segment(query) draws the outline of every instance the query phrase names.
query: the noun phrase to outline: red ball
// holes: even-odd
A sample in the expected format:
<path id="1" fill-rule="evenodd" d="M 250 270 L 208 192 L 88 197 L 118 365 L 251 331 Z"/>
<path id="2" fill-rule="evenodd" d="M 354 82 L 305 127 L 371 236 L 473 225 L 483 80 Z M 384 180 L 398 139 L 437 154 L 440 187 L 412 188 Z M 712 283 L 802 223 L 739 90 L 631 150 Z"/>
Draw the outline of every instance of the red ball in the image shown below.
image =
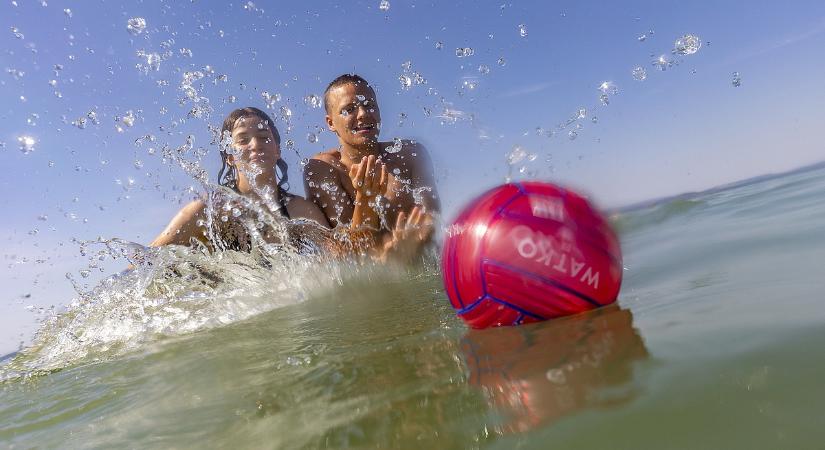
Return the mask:
<path id="1" fill-rule="evenodd" d="M 442 257 L 442 273 L 446 291 L 459 316 L 473 329 L 535 322 L 586 311 L 616 302 L 622 278 L 622 257 L 618 239 L 607 221 L 581 195 L 548 183 L 524 182 L 503 185 L 486 192 L 469 204 L 447 230 Z"/>

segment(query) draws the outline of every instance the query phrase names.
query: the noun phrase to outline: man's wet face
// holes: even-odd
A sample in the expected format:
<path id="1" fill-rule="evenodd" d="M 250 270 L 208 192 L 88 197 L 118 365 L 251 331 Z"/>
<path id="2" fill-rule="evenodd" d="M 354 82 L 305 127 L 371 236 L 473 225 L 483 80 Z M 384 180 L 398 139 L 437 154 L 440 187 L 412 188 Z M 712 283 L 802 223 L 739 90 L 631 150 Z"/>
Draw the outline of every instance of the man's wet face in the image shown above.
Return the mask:
<path id="1" fill-rule="evenodd" d="M 328 95 L 328 103 L 329 107 L 327 119 L 331 129 L 336 132 L 341 143 L 357 148 L 377 142 L 380 129 L 380 113 L 373 89 L 364 83 L 348 83 L 332 89 Z"/>

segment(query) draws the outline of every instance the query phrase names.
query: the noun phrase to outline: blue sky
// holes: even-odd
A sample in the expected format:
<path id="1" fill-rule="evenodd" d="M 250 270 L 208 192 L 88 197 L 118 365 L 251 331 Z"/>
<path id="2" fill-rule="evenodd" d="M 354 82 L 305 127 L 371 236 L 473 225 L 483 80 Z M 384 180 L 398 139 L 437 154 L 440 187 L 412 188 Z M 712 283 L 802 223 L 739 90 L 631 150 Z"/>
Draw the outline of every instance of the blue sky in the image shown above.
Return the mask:
<path id="1" fill-rule="evenodd" d="M 73 294 L 65 275 L 85 266 L 72 239 L 118 237 L 144 243 L 150 241 L 198 187 L 175 163 L 163 163 L 163 148 L 178 149 L 191 134 L 194 145 L 185 158 L 203 152 L 203 167 L 216 175 L 219 160 L 207 129 L 235 107 L 250 105 L 266 108 L 264 91 L 274 99 L 270 114 L 281 117 L 282 106 L 293 112 L 288 122 L 276 118 L 293 179 L 299 179 L 300 160 L 335 144 L 334 136 L 323 129 L 323 111 L 303 101 L 308 95 L 321 95 L 329 79 L 354 69 L 377 85 L 383 118 L 382 137 L 416 138 L 432 152 L 447 217 L 485 188 L 502 183 L 509 172 L 517 177 L 553 180 L 582 190 L 604 208 L 707 187 L 759 174 L 785 170 L 825 158 L 821 129 L 825 66 L 820 54 L 825 42 L 825 6 L 820 2 L 632 2 L 426 2 L 391 0 L 385 12 L 376 1 L 330 2 L 254 2 L 190 1 L 81 2 L 1 0 L 0 11 L 0 156 L 6 175 L 0 182 L 5 221 L 1 226 L 3 295 L 0 299 L 0 354 L 34 327 L 34 315 L 23 308 L 66 304 Z M 694 55 L 671 55 L 675 40 L 686 33 L 700 37 L 702 45 Z M 607 80 L 619 89 L 603 106 L 598 87 Z M 139 16 L 147 23 L 143 33 L 130 34 L 126 22 Z M 17 140 L 24 135 L 35 139 L 33 151 L 24 155 Z M 676 64 L 661 72 L 651 62 L 664 54 Z M 417 75 L 422 83 L 403 90 L 398 77 Z M 527 155 L 510 168 L 506 158 L 517 146 Z M 200 71 L 204 77 L 191 82 L 188 98 L 183 74 Z M 646 70 L 646 79 L 638 82 L 630 73 L 638 65 Z M 208 118 L 189 115 L 192 108 L 211 108 Z M 565 128 L 558 127 L 583 108 L 584 116 Z M 141 55 L 157 54 L 161 61 L 152 68 Z M 456 57 L 458 48 L 472 48 L 472 55 Z M 732 86 L 733 71 L 740 74 L 741 86 Z M 86 117 L 83 130 L 71 123 Z"/>

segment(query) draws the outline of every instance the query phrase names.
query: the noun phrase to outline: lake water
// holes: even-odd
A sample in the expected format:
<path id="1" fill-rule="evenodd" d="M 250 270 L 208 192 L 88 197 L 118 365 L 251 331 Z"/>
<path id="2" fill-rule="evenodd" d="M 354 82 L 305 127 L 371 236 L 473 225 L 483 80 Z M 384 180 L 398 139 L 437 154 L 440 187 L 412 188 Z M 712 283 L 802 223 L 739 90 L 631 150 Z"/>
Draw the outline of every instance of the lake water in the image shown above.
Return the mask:
<path id="1" fill-rule="evenodd" d="M 525 326 L 471 332 L 455 316 L 444 293 L 436 263 L 402 274 L 383 269 L 327 266 L 319 270 L 308 260 L 293 256 L 266 270 L 247 255 L 232 255 L 210 262 L 188 254 L 178 262 L 177 277 L 139 274 L 116 277 L 43 328 L 32 347 L 6 362 L 0 376 L 0 448 L 296 448 L 777 449 L 820 449 L 825 441 L 822 380 L 825 375 L 825 169 L 819 168 L 666 202 L 622 214 L 615 219 L 624 251 L 625 278 L 618 304 L 592 313 Z"/>

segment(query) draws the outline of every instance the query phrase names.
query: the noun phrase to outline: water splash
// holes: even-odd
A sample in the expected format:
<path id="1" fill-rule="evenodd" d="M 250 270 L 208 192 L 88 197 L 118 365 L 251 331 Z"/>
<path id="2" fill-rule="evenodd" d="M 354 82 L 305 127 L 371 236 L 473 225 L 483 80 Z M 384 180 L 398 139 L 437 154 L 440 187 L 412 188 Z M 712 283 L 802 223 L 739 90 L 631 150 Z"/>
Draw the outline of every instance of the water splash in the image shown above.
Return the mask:
<path id="1" fill-rule="evenodd" d="M 682 36 L 675 41 L 674 46 L 673 53 L 681 55 L 692 55 L 696 53 L 700 49 L 702 44 L 700 39 L 698 36 L 687 34 Z"/>
<path id="2" fill-rule="evenodd" d="M 739 72 L 733 72 L 732 74 L 732 78 L 731 83 L 733 87 L 740 87 L 741 85 L 742 80 L 740 75 Z"/>
<path id="3" fill-rule="evenodd" d="M 37 142 L 35 138 L 29 135 L 22 135 L 17 137 L 17 139 L 20 151 L 25 155 L 27 155 L 31 153 L 35 150 L 35 146 Z"/>
<path id="4" fill-rule="evenodd" d="M 665 71 L 669 68 L 673 66 L 675 63 L 665 55 L 661 55 L 652 62 L 652 64 L 657 70 L 661 71 Z"/>
<path id="5" fill-rule="evenodd" d="M 147 23 L 143 17 L 134 17 L 127 20 L 127 30 L 131 35 L 136 36 L 141 34 L 145 31 Z"/>
<path id="6" fill-rule="evenodd" d="M 647 74 L 645 69 L 644 68 L 640 66 L 636 66 L 632 71 L 631 73 L 634 80 L 639 81 L 643 81 L 647 78 Z"/>
<path id="7" fill-rule="evenodd" d="M 456 57 L 461 58 L 469 57 L 473 55 L 474 55 L 474 49 L 470 47 L 460 47 L 456 48 L 455 53 Z"/>
<path id="8" fill-rule="evenodd" d="M 304 97 L 304 103 L 311 108 L 316 109 L 320 108 L 322 105 L 322 99 L 318 96 L 314 94 L 311 94 Z"/>
<path id="9" fill-rule="evenodd" d="M 403 143 L 401 138 L 396 137 L 394 138 L 393 139 L 393 144 L 385 148 L 385 152 L 392 154 L 397 153 L 401 151 L 403 147 Z"/>

